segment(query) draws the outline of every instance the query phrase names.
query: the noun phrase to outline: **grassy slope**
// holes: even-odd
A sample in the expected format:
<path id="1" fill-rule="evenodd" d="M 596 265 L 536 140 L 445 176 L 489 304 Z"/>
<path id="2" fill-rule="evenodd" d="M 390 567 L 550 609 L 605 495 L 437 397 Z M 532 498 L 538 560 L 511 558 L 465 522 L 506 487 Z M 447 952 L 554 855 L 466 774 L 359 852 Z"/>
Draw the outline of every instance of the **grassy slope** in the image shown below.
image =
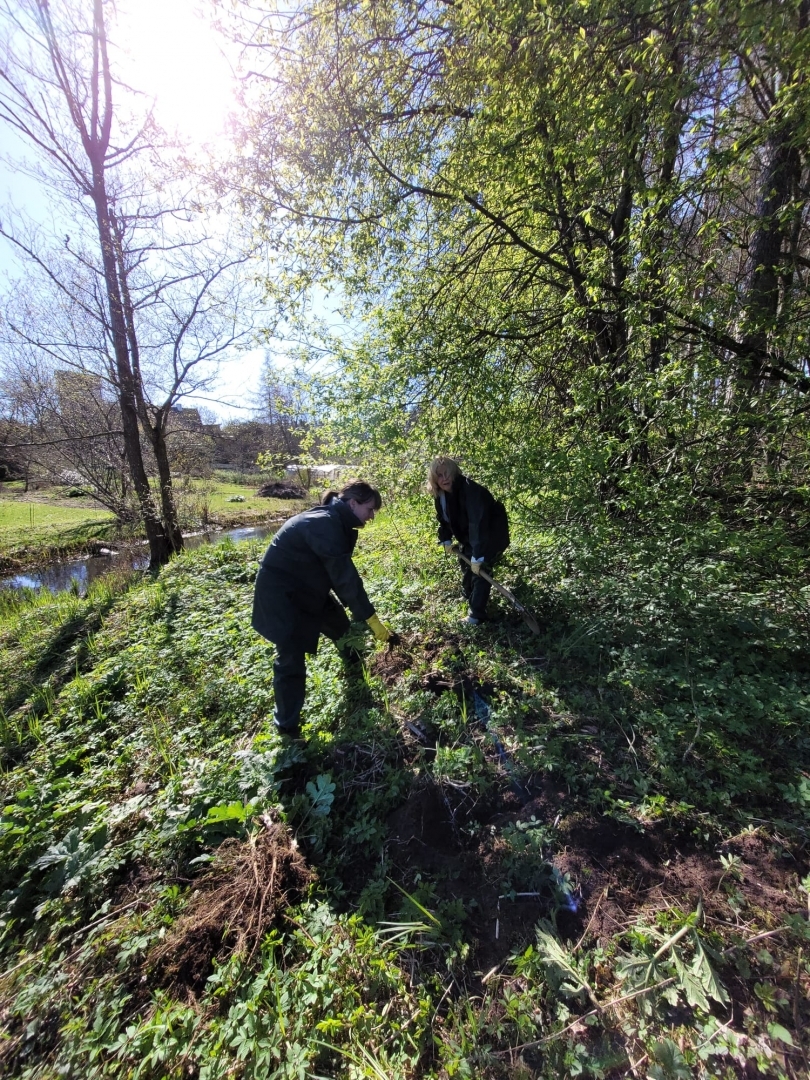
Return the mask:
<path id="1" fill-rule="evenodd" d="M 23 1076 L 473 1076 L 478 1077 L 807 1075 L 807 834 L 810 782 L 807 568 L 801 554 L 771 534 L 728 537 L 717 530 L 640 546 L 606 537 L 524 538 L 513 546 L 498 576 L 534 606 L 546 631 L 538 640 L 503 606 L 497 623 L 474 631 L 459 627 L 458 570 L 434 550 L 425 517 L 403 510 L 395 523 L 385 515 L 361 536 L 358 561 L 381 614 L 404 634 L 394 653 L 370 647 L 365 678 L 347 678 L 328 642 L 311 664 L 305 748 L 282 747 L 270 727 L 272 651 L 248 629 L 257 546 L 224 546 L 188 553 L 155 578 L 108 579 L 87 597 L 24 598 L 8 607 L 0 627 L 3 757 L 2 880 L 4 1072 Z M 307 888 L 291 871 L 290 833 L 319 880 Z M 475 717 L 475 687 L 485 695 L 505 758 Z M 233 902 L 224 916 L 211 898 L 222 883 Z"/>

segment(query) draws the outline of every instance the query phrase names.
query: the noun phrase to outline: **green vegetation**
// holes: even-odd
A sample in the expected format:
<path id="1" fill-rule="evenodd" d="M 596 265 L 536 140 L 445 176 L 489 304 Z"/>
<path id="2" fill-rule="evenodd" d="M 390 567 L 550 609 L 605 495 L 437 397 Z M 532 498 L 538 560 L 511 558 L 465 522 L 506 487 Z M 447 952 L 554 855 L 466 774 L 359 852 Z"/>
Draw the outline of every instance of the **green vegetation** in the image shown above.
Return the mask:
<path id="1" fill-rule="evenodd" d="M 2 954 L 3 1073 L 21 1077 L 511 1077 L 797 1077 L 807 1075 L 810 752 L 807 555 L 777 528 L 732 532 L 718 522 L 641 538 L 613 524 L 517 535 L 499 577 L 537 612 L 544 633 L 538 638 L 506 607 L 484 628 L 462 628 L 457 567 L 434 548 L 426 508 L 402 503 L 361 535 L 358 562 L 380 611 L 404 636 L 391 652 L 370 645 L 362 677 L 347 676 L 328 641 L 311 664 L 304 745 L 282 743 L 270 727 L 272 649 L 250 632 L 249 617 L 258 546 L 225 544 L 184 554 L 158 573 L 107 578 L 86 597 L 2 596 Z"/>
<path id="2" fill-rule="evenodd" d="M 180 213 L 157 138 L 141 174 L 123 131 L 97 145 L 92 177 L 58 140 L 89 112 L 80 146 L 89 154 L 105 107 L 106 5 L 53 7 L 5 2 L 31 53 L 9 53 L 5 116 L 69 168 L 58 189 L 90 207 L 90 232 L 36 242 L 41 284 L 14 284 L 3 310 L 1 474 L 91 475 L 122 521 L 144 522 L 154 574 L 109 577 L 85 597 L 0 593 L 2 776 L 0 935 L 4 1073 L 23 1078 L 485 1078 L 801 1079 L 810 1074 L 810 771 L 809 374 L 810 246 L 810 5 L 804 0 L 653 4 L 604 0 L 369 0 L 330 4 L 299 0 L 258 20 L 251 4 L 217 5 L 224 29 L 251 49 L 235 151 L 216 166 L 217 193 L 189 174 L 195 205 Z M 180 479 L 215 460 L 242 468 L 318 457 L 349 463 L 397 502 L 362 537 L 358 561 L 381 613 L 403 636 L 390 652 L 369 643 L 362 673 L 345 671 L 329 643 L 311 664 L 304 745 L 282 743 L 270 725 L 272 650 L 248 628 L 258 546 L 226 544 L 180 555 L 180 531 L 257 520 L 257 502 L 243 485 Z M 429 458 L 449 452 L 508 504 L 516 535 L 497 576 L 538 615 L 539 637 L 503 604 L 494 624 L 461 626 L 457 567 L 432 544 L 428 506 L 410 503 Z M 206 381 L 207 364 L 257 331 L 270 350 L 284 328 L 285 377 L 265 366 L 264 419 L 218 431 L 171 406 Z M 198 249 L 206 206 L 229 206 L 255 229 L 242 251 Z M 166 238 L 156 224 L 165 213 L 194 230 Z M 298 507 L 268 500 L 268 516 Z"/>
<path id="3" fill-rule="evenodd" d="M 301 358 L 313 360 L 318 443 L 376 470 L 390 491 L 438 451 L 459 455 L 469 473 L 526 507 L 545 494 L 536 522 L 613 514 L 691 520 L 716 513 L 779 516 L 795 524 L 808 522 L 808 357 L 810 146 L 810 30 L 806 0 L 652 4 L 645 0 L 478 0 L 441 4 L 428 0 L 368 0 L 362 3 L 295 0 L 289 18 L 239 28 L 273 65 L 274 78 L 258 81 L 242 139 L 252 152 L 237 156 L 230 175 L 262 237 L 289 269 L 285 280 L 274 265 L 267 287 L 293 319 L 300 313 Z M 297 295 L 312 279 L 339 290 L 344 319 L 354 303 L 356 333 L 332 332 L 312 319 Z"/>
<path id="4" fill-rule="evenodd" d="M 71 551 L 82 550 L 91 540 L 111 537 L 113 515 L 84 500 L 77 506 L 77 499 L 68 495 L 65 489 L 50 489 L 24 494 L 22 483 L 5 483 L 0 491 L 0 570 L 27 563 L 51 559 Z"/>
<path id="5" fill-rule="evenodd" d="M 89 498 L 71 493 L 71 489 L 46 486 L 25 494 L 22 482 L 2 484 L 0 498 L 0 571 L 18 568 L 85 551 L 92 542 L 102 540 L 108 542 L 134 539 L 135 531 L 115 525 L 113 514 L 99 508 Z M 180 523 L 184 531 L 193 532 L 201 529 L 261 524 L 281 520 L 298 511 L 303 504 L 300 500 L 256 498 L 255 493 L 263 479 L 245 476 L 242 483 L 216 477 L 210 480 L 182 478 L 177 483 L 177 500 Z"/>
<path id="6" fill-rule="evenodd" d="M 303 508 L 301 500 L 296 500 L 256 497 L 256 492 L 268 476 L 247 476 L 239 480 L 230 479 L 221 473 L 212 479 L 199 479 L 185 478 L 178 483 L 178 508 L 183 526 L 189 529 L 204 527 L 211 524 L 222 526 L 254 524 L 282 518 Z"/>

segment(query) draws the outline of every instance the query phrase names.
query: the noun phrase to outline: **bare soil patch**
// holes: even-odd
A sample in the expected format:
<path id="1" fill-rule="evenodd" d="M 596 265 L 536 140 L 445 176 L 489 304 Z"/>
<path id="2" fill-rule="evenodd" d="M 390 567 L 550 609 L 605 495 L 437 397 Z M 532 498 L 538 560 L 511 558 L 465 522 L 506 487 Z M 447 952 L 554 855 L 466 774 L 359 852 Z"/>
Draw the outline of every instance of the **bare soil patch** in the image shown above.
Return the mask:
<path id="1" fill-rule="evenodd" d="M 461 789 L 420 780 L 400 807 L 388 817 L 389 854 L 405 881 L 415 882 L 429 875 L 441 900 L 460 900 L 467 914 L 466 933 L 473 946 L 472 964 L 483 973 L 504 963 L 508 957 L 532 942 L 538 920 L 552 918 L 564 939 L 604 944 L 639 922 L 655 923 L 656 911 L 675 908 L 686 914 L 701 902 L 706 923 L 735 928 L 742 940 L 750 936 L 749 926 L 776 928 L 788 916 L 805 910 L 798 885 L 810 868 L 809 853 L 803 845 L 779 841 L 751 830 L 714 847 L 700 844 L 683 831 L 682 823 L 650 822 L 641 829 L 579 809 L 552 776 L 533 776 L 528 801 L 509 788 L 506 775 L 499 790 L 477 800 Z M 504 846 L 497 837 L 507 825 L 532 819 L 558 828 L 559 845 L 552 866 L 575 882 L 575 912 L 558 908 L 551 895 L 523 896 L 505 893 L 503 864 Z M 437 695 L 450 691 L 470 703 L 474 691 L 489 697 L 492 687 L 474 685 L 469 678 L 448 671 L 448 644 L 445 640 L 423 659 L 436 666 L 419 679 L 423 688 Z M 371 669 L 387 683 L 394 683 L 411 664 L 405 648 L 376 654 Z M 730 872 L 720 857 L 736 857 Z"/>
<path id="2" fill-rule="evenodd" d="M 256 496 L 264 498 L 293 499 L 302 499 L 307 498 L 308 492 L 298 485 L 282 481 L 271 481 L 261 486 L 256 492 Z"/>
<path id="3" fill-rule="evenodd" d="M 652 825 L 642 833 L 611 819 L 579 816 L 560 823 L 562 851 L 553 857 L 553 865 L 575 882 L 576 912 L 556 908 L 551 896 L 509 895 L 503 884 L 502 852 L 497 837 L 505 825 L 532 818 L 552 824 L 555 792 L 543 793 L 524 804 L 509 789 L 467 812 L 455 793 L 432 783 L 415 787 L 404 804 L 389 816 L 389 854 L 407 883 L 429 874 L 442 900 L 461 900 L 467 915 L 466 930 L 473 947 L 473 964 L 483 974 L 532 942 L 538 920 L 551 918 L 564 938 L 605 944 L 640 921 L 654 923 L 657 910 L 677 908 L 685 914 L 702 902 L 706 922 L 735 926 L 742 940 L 749 935 L 748 922 L 774 929 L 788 916 L 804 910 L 797 883 L 808 871 L 807 852 L 789 852 L 765 838 L 751 833 L 727 842 L 716 851 L 704 849 L 671 835 L 665 825 Z M 738 872 L 731 878 L 720 860 L 720 854 L 736 854 L 740 860 Z M 473 839 L 464 827 L 472 819 L 479 824 Z"/>

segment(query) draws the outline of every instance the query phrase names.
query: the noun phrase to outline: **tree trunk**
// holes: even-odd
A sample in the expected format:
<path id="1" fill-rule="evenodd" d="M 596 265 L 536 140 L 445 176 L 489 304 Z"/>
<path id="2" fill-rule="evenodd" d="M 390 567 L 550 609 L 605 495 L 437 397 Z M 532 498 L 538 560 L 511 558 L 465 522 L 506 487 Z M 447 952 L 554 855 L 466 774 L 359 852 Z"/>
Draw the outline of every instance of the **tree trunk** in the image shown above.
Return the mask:
<path id="1" fill-rule="evenodd" d="M 779 312 L 780 284 L 784 277 L 784 270 L 781 265 L 783 245 L 792 230 L 792 220 L 784 220 L 780 214 L 788 205 L 801 171 L 800 155 L 793 143 L 792 125 L 780 125 L 767 140 L 764 151 L 764 159 L 758 194 L 756 215 L 757 225 L 749 245 L 749 265 L 746 291 L 744 335 L 747 357 L 741 366 L 740 377 L 753 392 L 760 390 L 767 376 L 770 363 L 768 338 L 775 329 Z"/>
<path id="2" fill-rule="evenodd" d="M 93 176 L 93 195 L 101 250 L 104 279 L 109 307 L 124 443 L 128 466 L 139 503 L 150 550 L 150 568 L 167 563 L 172 553 L 172 548 L 169 538 L 156 508 L 142 456 L 137 412 L 134 379 L 130 361 L 122 300 L 118 280 L 111 227 L 110 212 L 103 173 L 94 163 Z"/>
<path id="3" fill-rule="evenodd" d="M 174 496 L 171 472 L 166 441 L 166 428 L 167 416 L 164 410 L 159 410 L 158 415 L 153 423 L 148 424 L 147 432 L 156 460 L 160 486 L 163 519 L 173 551 L 178 554 L 183 548 L 183 538 L 179 524 Z"/>
<path id="4" fill-rule="evenodd" d="M 791 111 L 790 96 L 775 94 L 767 119 L 770 130 L 763 148 L 762 166 L 757 193 L 755 228 L 750 242 L 742 330 L 746 356 L 738 368 L 745 395 L 759 392 L 770 375 L 774 360 L 779 368 L 779 357 L 771 354 L 770 341 L 780 322 L 780 296 L 788 304 L 793 281 L 792 268 L 783 265 L 783 253 L 789 249 L 796 222 L 796 213 L 786 213 L 800 186 L 802 171 L 800 147 L 805 141 L 800 129 L 801 118 Z M 802 0 L 798 10 L 797 32 L 806 34 L 810 15 L 810 0 Z M 783 80 L 788 87 L 794 80 L 795 72 L 784 73 Z"/>
<path id="5" fill-rule="evenodd" d="M 166 442 L 166 412 L 159 408 L 154 420 L 150 415 L 143 392 L 143 384 L 141 375 L 139 345 L 136 331 L 134 309 L 129 290 L 127 272 L 124 255 L 123 237 L 120 222 L 110 210 L 112 234 L 115 240 L 115 251 L 119 290 L 133 376 L 134 404 L 142 428 L 152 447 L 158 471 L 163 525 L 172 554 L 183 550 L 183 540 L 174 499 L 171 473 Z"/>
<path id="6" fill-rule="evenodd" d="M 93 0 L 92 43 L 92 70 L 81 74 L 74 68 L 62 48 L 59 36 L 52 22 L 48 0 L 36 0 L 37 16 L 49 51 L 55 84 L 63 94 L 90 168 L 90 176 L 84 180 L 84 192 L 93 200 L 102 261 L 102 270 L 108 306 L 125 453 L 132 482 L 138 499 L 150 550 L 150 568 L 166 563 L 171 555 L 169 539 L 155 505 L 143 460 L 136 407 L 135 384 L 129 355 L 123 304 L 118 279 L 112 224 L 112 214 L 105 178 L 113 117 L 112 78 L 110 67 L 103 0 Z M 73 179 L 85 171 L 70 162 L 69 174 Z M 81 86 L 81 97 L 76 91 Z"/>

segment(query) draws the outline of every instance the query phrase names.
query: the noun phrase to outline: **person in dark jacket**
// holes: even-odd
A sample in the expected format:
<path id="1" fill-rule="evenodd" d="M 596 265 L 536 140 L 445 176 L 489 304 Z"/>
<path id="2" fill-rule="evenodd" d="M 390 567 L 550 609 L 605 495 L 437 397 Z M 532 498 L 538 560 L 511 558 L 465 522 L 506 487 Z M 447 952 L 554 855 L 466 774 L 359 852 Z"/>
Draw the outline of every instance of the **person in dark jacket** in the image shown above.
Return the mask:
<path id="1" fill-rule="evenodd" d="M 355 620 L 366 622 L 378 640 L 387 641 L 396 638 L 376 615 L 351 556 L 357 540 L 357 530 L 363 528 L 381 506 L 381 496 L 377 490 L 360 480 L 351 482 L 339 492 L 327 492 L 321 505 L 290 518 L 277 532 L 263 558 L 255 584 L 252 627 L 277 647 L 274 665 L 275 725 L 283 733 L 298 734 L 305 695 L 306 675 L 305 653 L 315 654 L 321 633 L 338 643 L 351 628 L 344 606 L 349 608 Z M 343 650 L 344 659 L 351 660 L 353 650 Z"/>
<path id="2" fill-rule="evenodd" d="M 509 545 L 508 520 L 504 506 L 494 498 L 487 488 L 464 476 L 455 460 L 445 456 L 439 456 L 432 461 L 428 469 L 427 489 L 433 497 L 438 525 L 438 539 L 447 553 L 451 551 L 454 539 L 471 562 L 471 566 L 459 559 L 463 575 L 462 587 L 469 606 L 469 613 L 465 621 L 471 625 L 477 625 L 486 620 L 486 608 L 491 589 L 490 583 L 480 576 L 481 569 L 488 570 Z"/>

